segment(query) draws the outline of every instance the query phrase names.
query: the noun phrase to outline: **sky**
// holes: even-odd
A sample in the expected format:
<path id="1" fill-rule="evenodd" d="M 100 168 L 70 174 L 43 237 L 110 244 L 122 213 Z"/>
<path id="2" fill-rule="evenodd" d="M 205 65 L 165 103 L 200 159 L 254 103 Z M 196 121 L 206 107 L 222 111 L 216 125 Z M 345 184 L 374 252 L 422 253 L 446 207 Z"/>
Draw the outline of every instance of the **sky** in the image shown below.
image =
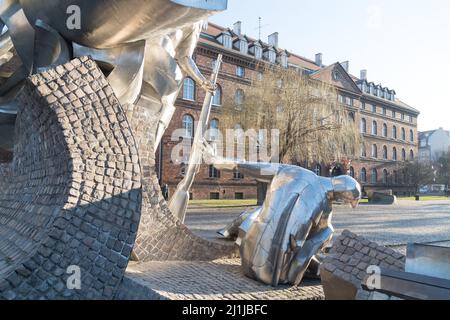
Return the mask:
<path id="1" fill-rule="evenodd" d="M 316 53 L 323 53 L 323 62 L 328 65 L 337 62 L 350 61 L 350 74 L 360 76 L 360 69 L 368 69 L 368 80 L 395 90 L 398 98 L 420 111 L 419 124 L 419 131 L 432 130 L 442 127 L 450 130 L 450 85 L 450 0 L 346 0 L 342 1 L 330 0 L 228 0 L 228 10 L 211 17 L 210 21 L 230 28 L 235 21 L 243 21 L 242 32 L 250 36 L 258 37 L 259 16 L 262 18 L 262 39 L 266 41 L 269 34 L 279 32 L 279 46 L 313 60 Z"/>

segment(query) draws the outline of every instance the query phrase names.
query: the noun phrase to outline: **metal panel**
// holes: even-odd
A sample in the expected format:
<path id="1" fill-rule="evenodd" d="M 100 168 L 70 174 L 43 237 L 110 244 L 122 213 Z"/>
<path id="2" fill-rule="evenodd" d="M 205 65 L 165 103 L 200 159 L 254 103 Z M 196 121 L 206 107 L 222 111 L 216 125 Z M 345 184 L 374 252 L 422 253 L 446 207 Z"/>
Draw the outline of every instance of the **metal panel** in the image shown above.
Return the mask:
<path id="1" fill-rule="evenodd" d="M 407 248 L 406 272 L 414 273 L 439 278 L 450 280 L 450 248 L 438 246 L 419 244 L 409 244 Z"/>

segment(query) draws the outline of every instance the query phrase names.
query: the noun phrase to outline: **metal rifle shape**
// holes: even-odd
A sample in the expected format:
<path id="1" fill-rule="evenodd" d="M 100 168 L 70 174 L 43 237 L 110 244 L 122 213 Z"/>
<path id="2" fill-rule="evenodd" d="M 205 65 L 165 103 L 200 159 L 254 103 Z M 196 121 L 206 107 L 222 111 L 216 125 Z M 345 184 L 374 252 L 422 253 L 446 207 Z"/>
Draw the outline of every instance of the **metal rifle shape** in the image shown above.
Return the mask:
<path id="1" fill-rule="evenodd" d="M 169 203 L 169 207 L 173 215 L 177 217 L 182 222 L 184 222 L 187 206 L 189 199 L 189 191 L 194 181 L 196 173 L 198 172 L 202 161 L 204 134 L 208 127 L 209 120 L 214 94 L 207 91 L 204 101 L 198 124 L 195 132 L 189 159 L 189 163 L 186 170 L 185 176 L 181 182 L 179 183 L 175 192 Z M 215 87 L 222 62 L 222 56 L 220 53 L 215 64 L 215 68 L 211 76 L 211 81 Z"/>

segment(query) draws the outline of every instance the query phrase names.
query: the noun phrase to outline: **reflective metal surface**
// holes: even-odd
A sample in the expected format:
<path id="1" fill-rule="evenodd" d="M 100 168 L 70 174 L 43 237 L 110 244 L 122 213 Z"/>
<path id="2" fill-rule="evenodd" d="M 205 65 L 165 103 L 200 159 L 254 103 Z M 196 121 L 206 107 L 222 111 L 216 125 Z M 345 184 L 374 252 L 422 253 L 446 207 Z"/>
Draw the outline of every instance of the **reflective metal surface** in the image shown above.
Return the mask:
<path id="1" fill-rule="evenodd" d="M 285 284 L 299 285 L 309 265 L 314 258 L 331 240 L 334 230 L 331 223 L 332 213 L 332 202 L 338 200 L 355 206 L 361 195 L 361 188 L 357 181 L 349 176 L 342 176 L 331 178 L 319 177 L 312 172 L 297 166 L 241 162 L 221 158 L 214 155 L 212 148 L 204 146 L 205 160 L 208 164 L 212 164 L 219 170 L 232 171 L 237 170 L 243 174 L 270 182 L 266 199 L 259 212 L 258 209 L 241 224 L 239 237 L 237 241 L 240 247 L 242 266 L 246 275 L 267 284 L 274 286 Z"/>
<path id="2" fill-rule="evenodd" d="M 189 161 L 184 178 L 182 180 L 177 186 L 177 188 L 169 203 L 169 208 L 173 214 L 182 222 L 184 223 L 189 197 L 189 193 L 195 178 L 196 173 L 199 171 L 202 160 L 204 134 L 208 128 L 209 119 L 214 95 L 213 92 L 207 92 L 204 101 L 193 140 Z M 210 80 L 212 85 L 215 87 L 222 62 L 222 55 L 219 55 L 216 61 L 215 67 Z"/>
<path id="3" fill-rule="evenodd" d="M 405 270 L 406 272 L 418 274 L 450 280 L 450 248 L 430 245 L 418 244 L 408 244 L 407 249 L 407 254 Z"/>
<path id="4" fill-rule="evenodd" d="M 55 29 L 68 40 L 93 48 L 110 48 L 126 43 L 155 38 L 159 38 L 184 27 L 188 27 L 194 23 L 205 18 L 212 13 L 226 9 L 227 0 L 177 1 L 163 0 L 39 0 L 19 0 L 30 22 L 34 24 L 37 19 L 41 20 Z M 68 8 L 73 5 L 79 6 L 81 15 L 81 28 L 71 30 L 67 28 Z"/>
<path id="5" fill-rule="evenodd" d="M 147 108 L 159 120 L 155 133 L 155 151 L 175 111 L 174 104 L 185 76 L 189 76 L 208 92 L 213 92 L 214 86 L 201 74 L 192 58 L 203 24 L 203 19 L 218 11 L 225 10 L 227 6 L 227 0 L 28 0 L 0 0 L 0 25 L 2 32 L 0 38 L 0 64 L 11 59 L 13 50 L 23 63 L 0 85 L 0 129 L 2 136 L 0 147 L 10 150 L 13 144 L 13 134 L 12 125 L 16 108 L 14 100 L 20 91 L 23 80 L 32 73 L 38 73 L 54 66 L 62 64 L 75 57 L 83 55 L 91 55 L 108 75 L 108 79 L 121 104 L 138 104 Z M 71 28 L 67 22 L 73 18 L 79 18 L 80 28 Z"/>

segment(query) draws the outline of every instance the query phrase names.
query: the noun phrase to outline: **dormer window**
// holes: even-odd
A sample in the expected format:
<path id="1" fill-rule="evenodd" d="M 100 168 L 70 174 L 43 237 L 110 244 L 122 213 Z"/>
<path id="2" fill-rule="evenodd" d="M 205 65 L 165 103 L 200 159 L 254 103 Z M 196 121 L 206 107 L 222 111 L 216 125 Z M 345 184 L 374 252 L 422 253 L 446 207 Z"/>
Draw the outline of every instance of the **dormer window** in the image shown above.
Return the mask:
<path id="1" fill-rule="evenodd" d="M 280 63 L 283 68 L 287 68 L 288 66 L 288 57 L 286 52 L 285 51 L 280 54 Z"/>
<path id="2" fill-rule="evenodd" d="M 243 54 L 247 54 L 248 52 L 248 43 L 244 38 L 237 40 L 236 49 L 237 49 Z"/>
<path id="3" fill-rule="evenodd" d="M 264 54 L 265 58 L 271 63 L 276 63 L 276 58 L 277 58 L 275 50 L 272 48 L 268 49 L 267 50 Z"/>
<path id="4" fill-rule="evenodd" d="M 226 32 L 223 32 L 218 39 L 221 44 L 222 42 L 222 44 L 225 48 L 232 49 L 232 37 L 230 33 Z"/>
<path id="5" fill-rule="evenodd" d="M 254 52 L 256 60 L 257 59 L 262 59 L 262 49 L 259 45 L 255 45 L 254 48 Z"/>

